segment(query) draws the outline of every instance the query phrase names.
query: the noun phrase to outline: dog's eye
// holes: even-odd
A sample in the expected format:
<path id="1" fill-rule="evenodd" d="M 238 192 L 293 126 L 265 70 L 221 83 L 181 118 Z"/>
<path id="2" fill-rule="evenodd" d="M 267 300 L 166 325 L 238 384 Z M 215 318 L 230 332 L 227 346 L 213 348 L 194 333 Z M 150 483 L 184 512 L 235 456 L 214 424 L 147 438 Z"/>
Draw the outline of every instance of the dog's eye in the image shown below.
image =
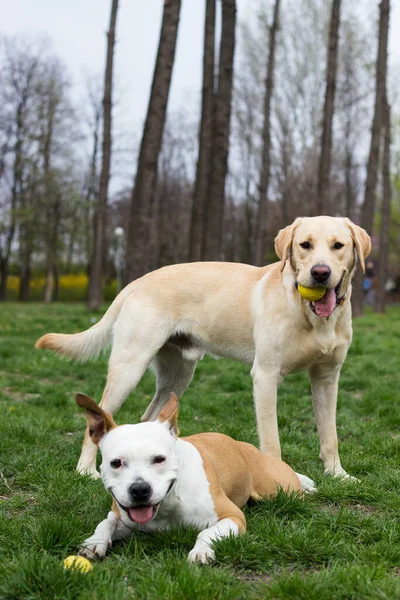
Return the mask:
<path id="1" fill-rule="evenodd" d="M 115 468 L 116 469 L 120 468 L 122 465 L 122 461 L 119 459 L 115 459 L 110 462 L 111 467 Z"/>
<path id="2" fill-rule="evenodd" d="M 334 249 L 338 250 L 344 247 L 344 244 L 339 242 L 336 242 L 333 247 Z"/>
<path id="3" fill-rule="evenodd" d="M 153 460 L 153 464 L 159 464 L 165 462 L 166 458 L 167 457 L 160 455 L 156 455 Z"/>
<path id="4" fill-rule="evenodd" d="M 311 247 L 311 246 L 310 242 L 302 242 L 304 243 L 300 243 L 300 246 L 304 249 L 310 249 Z"/>

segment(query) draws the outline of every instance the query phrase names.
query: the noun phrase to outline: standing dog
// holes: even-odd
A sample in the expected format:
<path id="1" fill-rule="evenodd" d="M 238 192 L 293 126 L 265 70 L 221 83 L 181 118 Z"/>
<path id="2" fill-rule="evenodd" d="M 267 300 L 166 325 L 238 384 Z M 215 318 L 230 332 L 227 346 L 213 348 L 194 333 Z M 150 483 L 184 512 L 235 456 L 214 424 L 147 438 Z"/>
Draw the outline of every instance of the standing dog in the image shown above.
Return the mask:
<path id="1" fill-rule="evenodd" d="M 156 393 L 144 416 L 143 420 L 154 420 L 173 391 L 180 397 L 192 379 L 197 362 L 205 352 L 242 361 L 252 365 L 256 413 L 261 450 L 276 457 L 281 457 L 277 420 L 277 386 L 285 375 L 307 369 L 311 380 L 312 398 L 320 441 L 320 455 L 326 470 L 337 476 L 347 476 L 339 460 L 336 426 L 336 409 L 339 374 L 352 338 L 351 311 L 351 281 L 358 259 L 364 271 L 364 260 L 370 251 L 371 241 L 367 233 L 348 219 L 322 216 L 296 219 L 293 224 L 280 231 L 275 240 L 275 250 L 281 261 L 261 268 L 241 264 L 212 262 L 174 265 L 150 273 L 128 285 L 116 298 L 99 323 L 84 332 L 71 335 L 49 333 L 38 340 L 36 347 L 50 349 L 64 356 L 82 361 L 90 359 L 112 343 L 107 382 L 100 405 L 111 415 L 116 412 L 151 364 L 156 374 Z M 87 432 L 77 470 L 96 474 L 96 449 Z M 297 291 L 296 285 L 310 287 L 324 285 L 326 294 L 316 302 L 305 301 Z"/>
<path id="2" fill-rule="evenodd" d="M 215 558 L 212 542 L 223 537 L 245 533 L 246 521 L 241 509 L 249 499 L 258 500 L 276 495 L 279 488 L 285 491 L 315 490 L 314 482 L 304 475 L 298 475 L 284 462 L 261 452 L 252 445 L 236 441 L 225 435 L 217 433 L 203 433 L 179 439 L 177 426 L 178 398 L 172 393 L 155 422 L 117 426 L 111 417 L 90 398 L 82 394 L 77 394 L 77 403 L 86 410 L 89 431 L 92 441 L 99 446 L 102 454 L 101 475 L 105 487 L 114 497 L 112 508 L 105 520 L 98 525 L 93 535 L 81 545 L 80 554 L 90 559 L 103 558 L 112 541 L 132 535 L 134 530 L 151 531 L 166 529 L 172 525 L 194 526 L 202 529 L 188 557 L 191 562 L 207 563 Z"/>

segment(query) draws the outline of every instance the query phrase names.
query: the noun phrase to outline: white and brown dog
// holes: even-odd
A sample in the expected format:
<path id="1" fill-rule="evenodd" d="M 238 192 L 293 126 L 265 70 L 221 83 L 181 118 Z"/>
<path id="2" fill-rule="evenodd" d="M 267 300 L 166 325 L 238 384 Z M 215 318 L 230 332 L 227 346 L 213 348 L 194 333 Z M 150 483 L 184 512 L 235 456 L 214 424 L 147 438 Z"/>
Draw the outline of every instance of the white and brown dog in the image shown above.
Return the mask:
<path id="1" fill-rule="evenodd" d="M 102 558 L 113 541 L 132 535 L 135 530 L 148 531 L 162 530 L 175 525 L 193 526 L 201 530 L 188 557 L 191 562 L 207 563 L 214 559 L 213 541 L 225 537 L 245 533 L 246 521 L 241 508 L 251 499 L 257 500 L 275 495 L 279 488 L 289 492 L 315 489 L 313 481 L 306 476 L 297 475 L 285 462 L 263 453 L 250 444 L 236 441 L 221 433 L 203 433 L 183 438 L 177 438 L 178 398 L 172 393 L 156 421 L 117 426 L 110 415 L 105 412 L 91 398 L 77 393 L 77 404 L 85 409 L 91 438 L 102 453 L 101 475 L 105 488 L 113 495 L 113 506 L 106 519 L 98 525 L 93 535 L 81 544 L 79 553 L 89 559 Z"/>
<path id="2" fill-rule="evenodd" d="M 81 361 L 90 359 L 112 344 L 107 382 L 100 404 L 109 414 L 115 414 L 150 365 L 156 373 L 156 392 L 143 420 L 155 419 L 173 391 L 180 397 L 192 379 L 197 362 L 206 353 L 235 359 L 252 365 L 256 414 L 261 450 L 278 458 L 280 454 L 277 414 L 277 387 L 287 374 L 307 370 L 311 381 L 312 398 L 320 441 L 320 455 L 326 471 L 340 477 L 346 476 L 339 457 L 336 427 L 336 408 L 339 376 L 352 336 L 350 296 L 352 279 L 358 259 L 362 268 L 372 244 L 367 233 L 348 219 L 323 216 L 297 219 L 293 224 L 280 231 L 274 243 L 280 262 L 260 268 L 242 264 L 215 262 L 174 265 L 154 271 L 131 283 L 119 294 L 101 320 L 88 330 L 73 335 L 50 333 L 39 339 L 36 347 L 50 349 L 61 355 Z M 96 475 L 96 448 L 87 433 L 77 469 Z M 296 285 L 307 287 L 324 286 L 325 295 L 315 302 L 308 302 L 300 296 Z"/>

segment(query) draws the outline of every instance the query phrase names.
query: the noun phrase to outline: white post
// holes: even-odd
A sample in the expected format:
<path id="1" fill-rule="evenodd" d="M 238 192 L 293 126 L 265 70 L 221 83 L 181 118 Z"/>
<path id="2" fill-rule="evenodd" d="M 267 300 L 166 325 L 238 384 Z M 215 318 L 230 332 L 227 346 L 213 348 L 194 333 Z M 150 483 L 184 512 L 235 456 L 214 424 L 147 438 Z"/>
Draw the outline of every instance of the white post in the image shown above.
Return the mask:
<path id="1" fill-rule="evenodd" d="M 124 229 L 121 227 L 115 227 L 114 233 L 116 240 L 116 252 L 115 256 L 116 278 L 116 292 L 117 294 L 121 291 L 122 287 L 122 275 L 124 264 Z"/>

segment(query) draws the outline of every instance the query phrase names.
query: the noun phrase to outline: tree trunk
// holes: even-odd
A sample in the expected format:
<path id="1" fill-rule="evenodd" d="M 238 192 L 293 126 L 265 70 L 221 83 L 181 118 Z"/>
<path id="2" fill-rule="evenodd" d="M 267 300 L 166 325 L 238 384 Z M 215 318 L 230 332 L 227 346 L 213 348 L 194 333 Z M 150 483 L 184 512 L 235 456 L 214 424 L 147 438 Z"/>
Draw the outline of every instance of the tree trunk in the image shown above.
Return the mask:
<path id="1" fill-rule="evenodd" d="M 387 281 L 389 256 L 390 223 L 391 201 L 390 155 L 390 107 L 386 99 L 384 110 L 383 120 L 384 138 L 384 143 L 382 167 L 383 195 L 382 199 L 381 220 L 381 225 L 379 243 L 379 263 L 378 280 L 375 310 L 382 313 L 385 312 L 386 298 L 385 286 Z"/>
<path id="2" fill-rule="evenodd" d="M 57 261 L 59 232 L 61 211 L 61 197 L 57 194 L 54 205 L 48 208 L 50 212 L 49 221 L 49 232 L 47 254 L 47 270 L 44 294 L 44 303 L 49 303 L 55 299 L 55 291 L 58 295 L 58 270 Z"/>
<path id="3" fill-rule="evenodd" d="M 353 177 L 353 154 L 349 144 L 348 144 L 346 140 L 345 149 L 345 216 L 352 220 L 355 201 L 355 194 L 353 188 L 352 175 Z M 350 135 L 346 126 L 346 134 Z"/>
<path id="4" fill-rule="evenodd" d="M 330 180 L 331 160 L 332 138 L 332 126 L 334 110 L 334 104 L 336 84 L 337 64 L 338 46 L 341 0 L 333 0 L 332 5 L 328 49 L 327 66 L 326 87 L 324 107 L 323 126 L 319 167 L 317 191 L 317 210 L 318 214 L 330 214 L 331 210 L 330 201 Z"/>
<path id="5" fill-rule="evenodd" d="M 92 249 L 93 239 L 94 215 L 92 219 L 92 204 L 98 195 L 99 191 L 97 177 L 97 162 L 99 137 L 100 111 L 96 107 L 94 108 L 95 114 L 94 113 L 95 118 L 93 132 L 93 146 L 90 164 L 87 187 L 83 208 L 83 217 L 85 233 L 84 243 L 84 247 L 86 271 L 90 279 Z"/>
<path id="6" fill-rule="evenodd" d="M 279 14 L 280 0 L 275 0 L 274 12 L 272 25 L 270 29 L 268 61 L 267 68 L 265 88 L 264 108 L 263 141 L 262 160 L 260 174 L 257 225 L 254 263 L 259 266 L 264 265 L 266 260 L 268 238 L 268 192 L 270 176 L 271 152 L 271 105 L 273 92 L 276 38 L 279 27 Z"/>
<path id="7" fill-rule="evenodd" d="M 223 238 L 223 228 L 225 185 L 228 163 L 232 95 L 233 75 L 233 65 L 235 41 L 236 9 L 236 0 L 222 0 L 222 25 L 219 61 L 218 86 L 213 105 L 213 141 L 210 180 L 206 203 L 203 236 L 203 259 L 208 260 L 222 260 Z"/>
<path id="8" fill-rule="evenodd" d="M 30 299 L 30 294 L 31 272 L 31 267 L 30 260 L 31 256 L 29 255 L 25 261 L 25 264 L 21 264 L 20 273 L 20 281 L 19 296 L 19 300 L 23 302 L 28 302 Z"/>
<path id="9" fill-rule="evenodd" d="M 103 261 L 106 239 L 106 220 L 112 144 L 112 98 L 113 76 L 113 64 L 116 22 L 118 7 L 118 0 L 112 0 L 109 30 L 107 34 L 107 52 L 103 104 L 103 128 L 102 161 L 98 199 L 95 207 L 92 252 L 87 306 L 89 310 L 98 310 L 103 300 L 103 291 L 102 278 L 104 265 Z"/>
<path id="10" fill-rule="evenodd" d="M 13 169 L 13 180 L 11 193 L 10 222 L 6 235 L 5 250 L 1 256 L 1 270 L 0 293 L 0 301 L 7 300 L 7 283 L 9 272 L 9 263 L 12 244 L 16 229 L 16 214 L 18 199 L 20 197 L 22 189 L 22 180 L 23 160 L 22 151 L 23 119 L 24 113 L 25 101 L 23 98 L 18 106 L 16 113 L 16 140 L 14 148 L 15 155 Z"/>
<path id="11" fill-rule="evenodd" d="M 30 297 L 31 269 L 31 261 L 33 250 L 33 240 L 32 223 L 28 222 L 20 225 L 20 234 L 19 238 L 20 242 L 20 277 L 19 300 L 25 302 L 29 301 Z"/>
<path id="12" fill-rule="evenodd" d="M 213 122 L 214 80 L 215 56 L 215 0 L 206 0 L 206 8 L 204 42 L 203 68 L 202 110 L 199 137 L 199 149 L 195 187 L 193 197 L 189 243 L 189 261 L 196 261 L 201 260 L 204 217 L 204 209 L 207 198 L 210 176 L 212 160 Z"/>
<path id="13" fill-rule="evenodd" d="M 1 275 L 0 284 L 0 301 L 5 301 L 7 298 L 7 285 L 9 270 L 9 261 L 6 256 L 2 254 L 0 258 Z"/>
<path id="14" fill-rule="evenodd" d="M 126 283 L 141 276 L 148 270 L 149 257 L 148 253 L 151 210 L 156 186 L 158 160 L 161 147 L 174 60 L 181 4 L 181 0 L 165 0 L 163 18 L 160 36 L 158 51 L 146 120 L 141 143 L 136 176 L 131 198 L 126 250 L 126 258 L 125 279 Z"/>
<path id="15" fill-rule="evenodd" d="M 376 64 L 376 89 L 374 115 L 372 125 L 370 149 L 368 162 L 364 201 L 361 210 L 361 215 L 360 224 L 371 236 L 372 232 L 376 203 L 376 190 L 378 175 L 379 156 L 383 110 L 386 95 L 387 57 L 388 34 L 389 24 L 390 0 L 382 0 L 380 6 L 379 34 L 378 53 Z M 354 287 L 352 303 L 354 316 L 358 316 L 362 315 L 364 307 L 363 282 L 363 277 L 358 267 L 354 283 Z"/>

